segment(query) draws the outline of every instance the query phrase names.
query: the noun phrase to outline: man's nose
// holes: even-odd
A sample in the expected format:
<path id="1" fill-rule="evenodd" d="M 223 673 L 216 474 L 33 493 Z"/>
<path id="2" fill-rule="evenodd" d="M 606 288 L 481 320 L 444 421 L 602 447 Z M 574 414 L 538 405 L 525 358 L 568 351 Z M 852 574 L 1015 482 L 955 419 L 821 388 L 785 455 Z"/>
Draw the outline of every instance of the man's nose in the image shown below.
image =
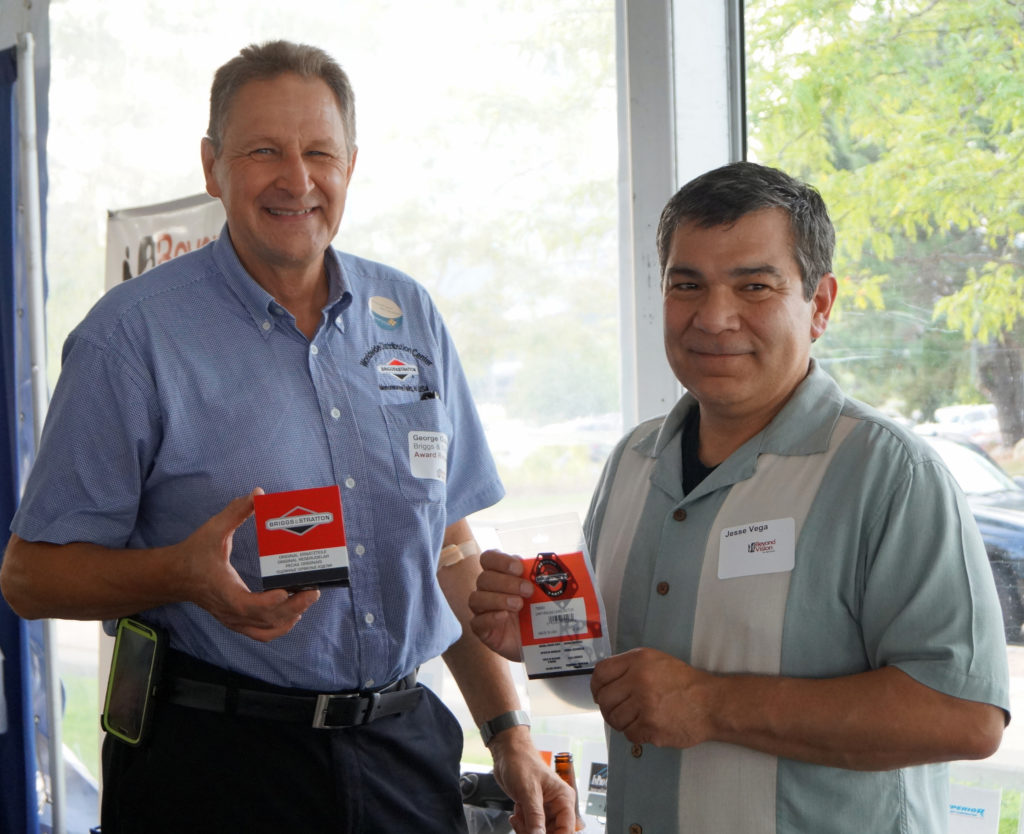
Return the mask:
<path id="1" fill-rule="evenodd" d="M 293 153 L 286 153 L 280 161 L 275 185 L 279 188 L 294 196 L 301 196 L 307 193 L 314 187 L 306 159 L 301 154 Z"/>
<path id="2" fill-rule="evenodd" d="M 736 299 L 730 288 L 724 287 L 710 287 L 698 304 L 694 318 L 694 324 L 699 328 L 707 332 L 714 333 L 735 328 L 738 318 Z"/>

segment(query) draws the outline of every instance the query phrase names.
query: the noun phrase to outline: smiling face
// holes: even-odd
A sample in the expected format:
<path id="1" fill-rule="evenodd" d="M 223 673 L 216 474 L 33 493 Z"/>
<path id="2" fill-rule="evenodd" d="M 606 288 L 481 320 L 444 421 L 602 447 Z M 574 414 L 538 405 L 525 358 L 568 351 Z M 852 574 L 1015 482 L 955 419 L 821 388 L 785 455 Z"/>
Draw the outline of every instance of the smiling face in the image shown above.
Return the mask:
<path id="1" fill-rule="evenodd" d="M 220 153 L 216 155 L 210 140 L 203 141 L 202 154 L 207 191 L 224 203 L 231 240 L 243 265 L 258 282 L 268 288 L 283 277 L 314 280 L 322 274 L 324 252 L 336 234 L 343 214 L 347 189 L 355 163 L 355 149 L 348 146 L 337 101 L 324 81 L 288 73 L 271 79 L 247 82 L 236 94 L 225 119 Z"/>
<path id="2" fill-rule="evenodd" d="M 810 343 L 824 332 L 835 296 L 837 282 L 830 273 L 822 277 L 811 301 L 804 300 L 801 273 L 794 257 L 789 216 L 784 209 L 772 208 L 748 213 L 732 224 L 703 228 L 684 222 L 673 235 L 664 275 L 664 335 L 668 362 L 679 381 L 700 401 L 702 420 L 721 420 L 745 425 L 751 437 L 774 417 L 809 371 Z"/>

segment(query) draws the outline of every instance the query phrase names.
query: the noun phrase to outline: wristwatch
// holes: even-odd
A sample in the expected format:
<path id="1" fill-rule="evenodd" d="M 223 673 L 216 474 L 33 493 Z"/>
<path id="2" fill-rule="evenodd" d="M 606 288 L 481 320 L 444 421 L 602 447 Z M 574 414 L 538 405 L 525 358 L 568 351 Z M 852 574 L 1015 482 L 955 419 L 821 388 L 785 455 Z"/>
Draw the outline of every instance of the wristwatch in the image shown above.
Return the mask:
<path id="1" fill-rule="evenodd" d="M 514 710 L 502 714 L 480 725 L 480 732 L 484 745 L 488 746 L 495 735 L 503 731 L 519 725 L 531 726 L 529 716 L 524 710 Z"/>

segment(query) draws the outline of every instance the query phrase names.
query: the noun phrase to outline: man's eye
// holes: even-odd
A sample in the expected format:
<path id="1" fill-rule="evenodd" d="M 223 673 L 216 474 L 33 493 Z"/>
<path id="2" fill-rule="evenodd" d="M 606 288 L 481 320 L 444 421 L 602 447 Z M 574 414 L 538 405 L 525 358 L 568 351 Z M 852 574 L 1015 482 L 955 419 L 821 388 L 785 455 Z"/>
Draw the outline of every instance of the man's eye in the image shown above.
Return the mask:
<path id="1" fill-rule="evenodd" d="M 270 148 L 257 148 L 250 152 L 252 156 L 266 156 L 274 154 L 274 150 Z"/>

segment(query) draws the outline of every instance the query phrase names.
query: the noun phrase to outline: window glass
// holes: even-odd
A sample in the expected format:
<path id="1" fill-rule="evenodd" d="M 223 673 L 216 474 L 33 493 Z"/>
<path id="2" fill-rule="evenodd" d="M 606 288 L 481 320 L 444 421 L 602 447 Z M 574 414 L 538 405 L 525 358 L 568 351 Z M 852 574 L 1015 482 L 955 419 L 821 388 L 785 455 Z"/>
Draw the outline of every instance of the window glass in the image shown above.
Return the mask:
<path id="1" fill-rule="evenodd" d="M 1003 492 L 1017 493 L 1021 488 L 999 468 L 997 464 L 981 454 L 976 449 L 956 441 L 938 437 L 930 437 L 929 442 L 940 454 L 943 460 L 967 495 L 987 495 Z"/>
<path id="2" fill-rule="evenodd" d="M 1024 42 L 1021 38 L 1024 14 L 1020 4 L 999 0 L 964 3 L 840 0 L 747 0 L 745 16 L 750 157 L 801 177 L 818 187 L 830 208 L 839 239 L 834 271 L 841 285 L 837 311 L 813 353 L 848 392 L 932 438 L 968 494 L 980 523 L 994 499 L 977 494 L 1008 490 L 999 523 L 981 524 L 1001 599 L 1008 638 L 1012 696 L 1018 711 L 1022 657 L 1020 622 L 1024 514 L 1012 504 L 1017 487 L 993 468 L 1015 475 L 1024 473 L 1020 442 L 1024 435 L 1022 368 L 1024 252 L 1024 168 L 1018 163 L 1024 150 Z M 1002 831 L 1016 830 L 1020 801 L 1016 776 L 1024 763 L 1024 737 L 1011 722 L 999 752 L 988 761 L 955 766 L 957 781 L 1004 789 Z"/>
<path id="3" fill-rule="evenodd" d="M 198 149 L 207 124 L 208 90 L 214 69 L 250 42 L 282 37 L 318 44 L 337 58 L 351 77 L 356 94 L 359 155 L 337 246 L 404 270 L 427 286 L 449 324 L 478 403 L 509 497 L 474 521 L 481 532 L 502 521 L 566 512 L 584 513 L 605 455 L 618 436 L 617 219 L 617 142 L 613 0 L 537 0 L 472 3 L 465 0 L 274 3 L 256 0 L 240 6 L 184 0 L 170 5 L 150 0 L 52 0 L 49 162 L 49 376 L 56 380 L 62 340 L 102 292 L 107 211 L 180 199 L 204 189 Z M 96 772 L 95 685 L 82 685 L 84 707 L 76 686 L 96 671 L 71 662 L 73 646 L 95 638 L 95 627 L 67 624 L 65 680 L 72 682 L 68 740 Z"/>

